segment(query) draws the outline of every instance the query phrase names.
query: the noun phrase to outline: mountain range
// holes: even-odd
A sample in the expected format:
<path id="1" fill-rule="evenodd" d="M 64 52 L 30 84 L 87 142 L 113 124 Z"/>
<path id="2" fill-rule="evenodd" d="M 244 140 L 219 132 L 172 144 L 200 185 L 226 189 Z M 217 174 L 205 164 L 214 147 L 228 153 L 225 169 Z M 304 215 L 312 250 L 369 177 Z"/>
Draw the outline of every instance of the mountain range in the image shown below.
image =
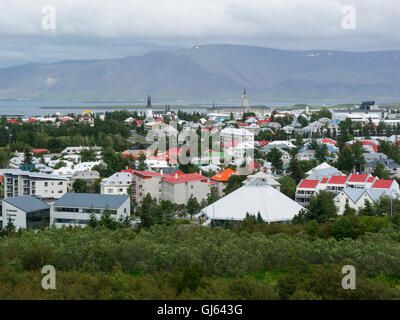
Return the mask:
<path id="1" fill-rule="evenodd" d="M 47 64 L 32 63 L 0 69 L 0 97 L 15 98 L 68 100 L 74 99 L 91 100 L 124 100 L 144 98 L 149 94 L 158 99 L 227 99 L 240 97 L 242 90 L 246 88 L 250 98 L 265 99 L 297 99 L 301 100 L 318 99 L 349 99 L 349 101 L 367 99 L 391 101 L 400 100 L 400 51 L 356 52 L 317 50 L 303 51 L 289 51 L 249 46 L 215 44 L 195 46 L 189 49 L 150 52 L 144 55 L 105 60 L 69 61 Z"/>

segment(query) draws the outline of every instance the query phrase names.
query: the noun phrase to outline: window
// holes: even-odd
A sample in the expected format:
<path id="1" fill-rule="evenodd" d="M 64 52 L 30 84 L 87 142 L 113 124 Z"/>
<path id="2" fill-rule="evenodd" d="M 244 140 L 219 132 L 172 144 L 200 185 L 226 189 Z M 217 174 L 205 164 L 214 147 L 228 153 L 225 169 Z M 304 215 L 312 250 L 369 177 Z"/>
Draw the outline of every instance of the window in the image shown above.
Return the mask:
<path id="1" fill-rule="evenodd" d="M 48 186 L 48 182 L 44 182 L 44 186 L 47 187 Z"/>

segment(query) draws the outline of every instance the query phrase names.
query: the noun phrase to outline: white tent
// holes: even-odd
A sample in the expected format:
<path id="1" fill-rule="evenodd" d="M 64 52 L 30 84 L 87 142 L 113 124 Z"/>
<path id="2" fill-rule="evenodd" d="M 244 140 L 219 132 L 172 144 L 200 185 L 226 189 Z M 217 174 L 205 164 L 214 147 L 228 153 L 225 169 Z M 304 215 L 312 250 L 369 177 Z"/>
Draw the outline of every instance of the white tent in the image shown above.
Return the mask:
<path id="1" fill-rule="evenodd" d="M 203 209 L 197 216 L 204 216 L 209 220 L 228 220 L 241 221 L 245 219 L 247 213 L 257 216 L 259 212 L 263 220 L 269 223 L 274 222 L 280 222 L 291 221 L 299 212 L 303 207 L 279 191 L 269 185 L 264 181 L 260 179 L 255 180 L 238 189 Z"/>

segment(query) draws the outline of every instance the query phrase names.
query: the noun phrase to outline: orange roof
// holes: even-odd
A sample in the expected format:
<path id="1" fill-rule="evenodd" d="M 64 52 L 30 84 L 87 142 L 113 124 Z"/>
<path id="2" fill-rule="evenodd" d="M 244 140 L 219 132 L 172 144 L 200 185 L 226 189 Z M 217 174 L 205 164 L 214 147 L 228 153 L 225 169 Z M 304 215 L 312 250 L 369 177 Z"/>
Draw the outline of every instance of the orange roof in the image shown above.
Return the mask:
<path id="1" fill-rule="evenodd" d="M 228 181 L 230 176 L 233 175 L 239 175 L 238 173 L 230 168 L 227 169 L 220 173 L 218 173 L 212 177 L 210 178 L 217 181 L 225 182 Z"/>

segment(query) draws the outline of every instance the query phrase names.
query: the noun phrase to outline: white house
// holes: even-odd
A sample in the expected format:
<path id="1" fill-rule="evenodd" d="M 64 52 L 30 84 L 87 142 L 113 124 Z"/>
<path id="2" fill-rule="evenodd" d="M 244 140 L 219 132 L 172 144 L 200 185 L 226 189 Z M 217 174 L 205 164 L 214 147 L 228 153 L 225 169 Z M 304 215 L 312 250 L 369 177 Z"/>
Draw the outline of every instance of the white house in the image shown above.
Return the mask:
<path id="1" fill-rule="evenodd" d="M 128 172 L 118 172 L 107 178 L 103 179 L 100 185 L 101 187 L 101 194 L 120 195 L 127 195 L 132 183 L 132 174 Z"/>

